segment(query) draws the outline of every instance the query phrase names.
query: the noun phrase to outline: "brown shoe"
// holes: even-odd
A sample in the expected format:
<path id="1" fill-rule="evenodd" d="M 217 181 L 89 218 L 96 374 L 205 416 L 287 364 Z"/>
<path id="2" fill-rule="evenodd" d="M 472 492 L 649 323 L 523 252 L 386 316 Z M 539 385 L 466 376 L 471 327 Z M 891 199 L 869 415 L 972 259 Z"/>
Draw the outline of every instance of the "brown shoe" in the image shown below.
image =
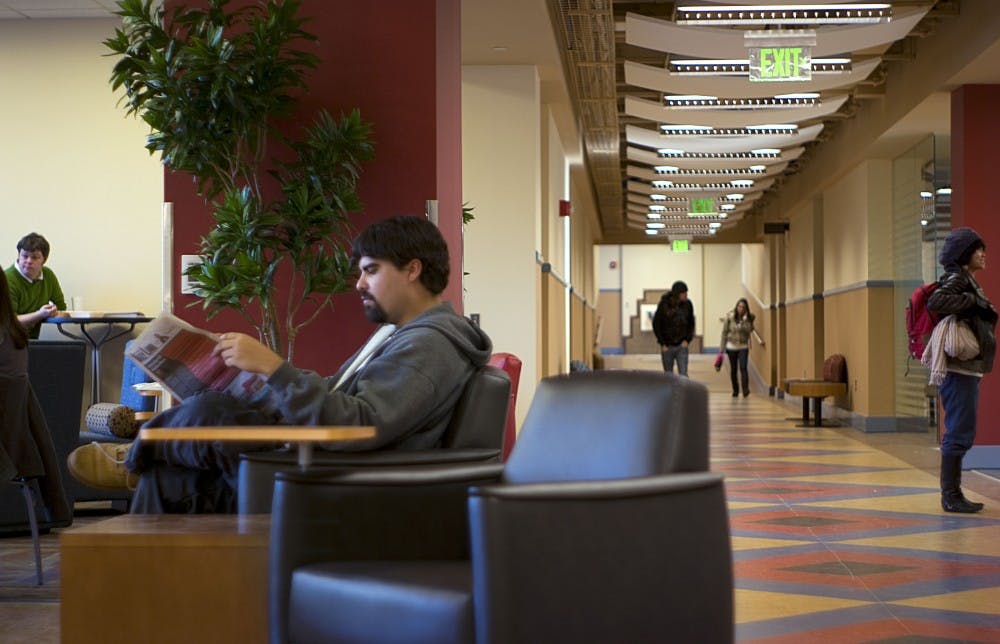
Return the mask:
<path id="1" fill-rule="evenodd" d="M 135 489 L 138 482 L 138 475 L 127 470 L 124 461 L 132 443 L 95 442 L 76 448 L 67 458 L 68 469 L 75 479 L 92 487 L 110 489 Z"/>

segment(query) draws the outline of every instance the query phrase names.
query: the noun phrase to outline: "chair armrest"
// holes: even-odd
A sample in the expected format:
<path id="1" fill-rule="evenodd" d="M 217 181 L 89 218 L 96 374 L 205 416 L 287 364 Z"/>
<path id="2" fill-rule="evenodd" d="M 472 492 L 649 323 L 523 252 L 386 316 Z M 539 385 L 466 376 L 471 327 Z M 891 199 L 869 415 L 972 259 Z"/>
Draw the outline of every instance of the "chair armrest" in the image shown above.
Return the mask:
<path id="1" fill-rule="evenodd" d="M 311 467 L 365 468 L 389 466 L 393 467 L 425 464 L 476 463 L 499 462 L 501 449 L 483 448 L 467 448 L 463 449 L 392 450 L 346 453 L 317 451 L 313 453 Z M 296 453 L 288 450 L 272 450 L 241 454 L 238 477 L 238 513 L 243 514 L 271 513 L 275 474 L 280 471 L 298 470 Z"/>
<path id="2" fill-rule="evenodd" d="M 470 491 L 469 512 L 475 594 L 490 600 L 476 603 L 477 641 L 640 641 L 651 632 L 669 633 L 677 641 L 733 641 L 733 581 L 728 519 L 721 477 L 707 472 L 604 481 L 479 487 Z M 587 632 L 577 632 L 573 615 L 587 613 Z M 603 614 L 615 615 L 613 622 L 600 623 Z"/>
<path id="3" fill-rule="evenodd" d="M 469 486 L 498 482 L 504 466 L 498 463 L 480 465 L 416 466 L 401 468 L 371 468 L 350 471 L 317 469 L 305 472 L 279 472 L 276 476 L 271 528 L 269 610 L 273 641 L 287 641 L 286 632 L 289 586 L 292 571 L 305 564 L 322 561 L 372 559 L 468 559 L 467 495 Z"/>

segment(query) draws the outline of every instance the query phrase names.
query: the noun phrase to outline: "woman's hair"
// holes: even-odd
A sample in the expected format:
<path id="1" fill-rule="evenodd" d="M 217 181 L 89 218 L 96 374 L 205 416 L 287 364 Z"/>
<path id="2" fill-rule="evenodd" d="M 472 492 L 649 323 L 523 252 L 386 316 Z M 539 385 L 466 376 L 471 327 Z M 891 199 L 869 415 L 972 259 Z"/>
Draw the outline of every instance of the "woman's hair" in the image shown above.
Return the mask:
<path id="1" fill-rule="evenodd" d="M 741 319 L 751 316 L 749 304 L 747 298 L 739 298 L 733 310 L 734 318 Z M 738 307 L 741 302 L 745 306 L 745 312 L 743 318 L 740 317 L 738 311 Z"/>
<path id="2" fill-rule="evenodd" d="M 4 330 L 6 335 L 10 336 L 16 349 L 22 349 L 27 346 L 28 338 L 28 334 L 24 326 L 20 323 L 14 310 L 6 277 L 0 278 L 0 329 Z"/>

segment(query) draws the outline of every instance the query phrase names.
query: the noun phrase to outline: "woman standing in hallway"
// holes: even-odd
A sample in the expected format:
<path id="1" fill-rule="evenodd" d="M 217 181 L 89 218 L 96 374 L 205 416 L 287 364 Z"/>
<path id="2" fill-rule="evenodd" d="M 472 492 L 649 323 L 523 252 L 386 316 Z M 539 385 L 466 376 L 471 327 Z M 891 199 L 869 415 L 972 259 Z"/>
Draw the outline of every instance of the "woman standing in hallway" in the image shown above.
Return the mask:
<path id="1" fill-rule="evenodd" d="M 738 397 L 740 392 L 740 382 L 737 376 L 737 366 L 742 384 L 743 397 L 749 396 L 748 357 L 751 336 L 756 334 L 754 327 L 755 316 L 750 312 L 747 298 L 739 298 L 733 310 L 727 313 L 723 326 L 720 346 L 727 354 L 730 366 L 733 397 Z M 763 346 L 762 342 L 757 335 L 759 343 Z"/>
<path id="2" fill-rule="evenodd" d="M 974 277 L 975 273 L 985 268 L 985 243 L 972 228 L 960 227 L 953 230 L 945 240 L 938 259 L 946 272 L 939 281 L 939 286 L 928 300 L 928 308 L 942 317 L 953 314 L 970 327 L 979 344 L 979 354 L 968 361 L 947 356 L 947 372 L 939 390 L 944 412 L 945 431 L 941 443 L 941 470 L 940 474 L 942 507 L 946 512 L 975 513 L 982 509 L 984 504 L 971 502 L 964 497 L 961 488 L 962 461 L 965 453 L 972 447 L 975 437 L 980 378 L 992 370 L 996 347 L 995 329 L 998 318 L 997 312 Z"/>

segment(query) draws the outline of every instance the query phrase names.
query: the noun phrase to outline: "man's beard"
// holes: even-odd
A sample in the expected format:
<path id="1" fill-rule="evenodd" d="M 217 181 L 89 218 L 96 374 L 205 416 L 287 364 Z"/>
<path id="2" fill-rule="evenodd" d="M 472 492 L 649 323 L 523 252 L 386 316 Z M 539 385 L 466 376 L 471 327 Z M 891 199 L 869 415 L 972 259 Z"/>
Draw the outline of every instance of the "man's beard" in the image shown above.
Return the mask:
<path id="1" fill-rule="evenodd" d="M 369 321 L 377 324 L 381 324 L 387 322 L 387 315 L 384 310 L 372 296 L 362 297 L 363 304 L 364 302 L 363 308 L 365 316 Z"/>

